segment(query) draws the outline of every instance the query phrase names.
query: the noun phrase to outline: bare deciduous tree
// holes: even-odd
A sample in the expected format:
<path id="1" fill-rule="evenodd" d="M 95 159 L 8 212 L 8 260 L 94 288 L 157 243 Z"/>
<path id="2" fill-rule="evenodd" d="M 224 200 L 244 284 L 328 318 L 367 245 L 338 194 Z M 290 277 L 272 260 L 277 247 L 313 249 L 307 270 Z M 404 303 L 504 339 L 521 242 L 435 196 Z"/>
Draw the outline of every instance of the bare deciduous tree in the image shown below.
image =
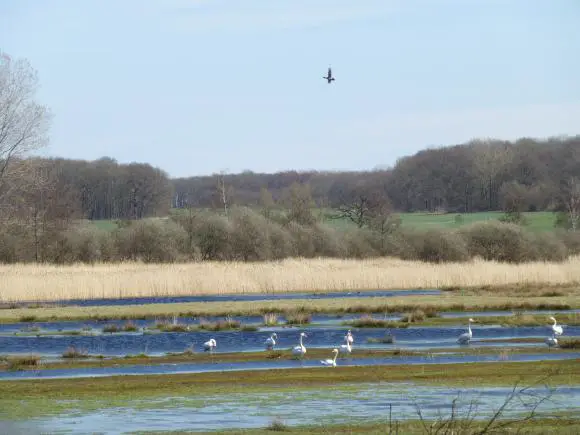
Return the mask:
<path id="1" fill-rule="evenodd" d="M 489 210 L 493 210 L 496 200 L 500 187 L 497 178 L 503 169 L 511 160 L 513 156 L 513 151 L 508 144 L 489 140 L 478 140 L 471 142 L 475 153 L 475 167 L 481 182 L 481 187 L 482 195 L 486 196 L 489 202 Z"/>
<path id="2" fill-rule="evenodd" d="M 263 216 L 269 219 L 272 217 L 272 214 L 275 207 L 275 203 L 272 195 L 270 191 L 266 188 L 262 187 L 260 191 L 260 198 L 261 212 Z"/>
<path id="3" fill-rule="evenodd" d="M 312 198 L 311 192 L 309 184 L 303 184 L 294 182 L 287 191 L 287 200 L 289 208 L 288 221 L 291 222 L 295 222 L 301 225 L 306 225 L 306 226 L 314 224 L 315 218 L 312 212 L 312 208 L 315 204 Z"/>
<path id="4" fill-rule="evenodd" d="M 344 219 L 345 218 L 350 220 L 359 228 L 370 225 L 371 221 L 378 216 L 384 216 L 386 211 L 390 209 L 386 196 L 374 186 L 370 185 L 365 182 L 358 182 L 345 196 L 343 200 L 343 205 L 339 206 L 339 213 L 336 218 Z"/>
<path id="5" fill-rule="evenodd" d="M 226 218 L 228 214 L 228 207 L 230 206 L 231 198 L 233 194 L 233 186 L 227 186 L 225 180 L 226 171 L 222 170 L 217 176 L 217 191 L 219 198 L 219 200 L 223 206 Z"/>
<path id="6" fill-rule="evenodd" d="M 38 104 L 35 100 L 35 95 L 38 85 L 37 73 L 26 59 L 21 59 L 13 62 L 5 62 L 0 65 L 0 188 L 7 169 L 12 160 L 29 152 L 45 146 L 48 142 L 48 131 L 52 117 L 50 112 L 45 106 Z"/>
<path id="7" fill-rule="evenodd" d="M 578 223 L 580 219 L 580 177 L 572 177 L 565 183 L 564 201 L 569 218 L 572 231 L 576 231 L 578 227 Z"/>

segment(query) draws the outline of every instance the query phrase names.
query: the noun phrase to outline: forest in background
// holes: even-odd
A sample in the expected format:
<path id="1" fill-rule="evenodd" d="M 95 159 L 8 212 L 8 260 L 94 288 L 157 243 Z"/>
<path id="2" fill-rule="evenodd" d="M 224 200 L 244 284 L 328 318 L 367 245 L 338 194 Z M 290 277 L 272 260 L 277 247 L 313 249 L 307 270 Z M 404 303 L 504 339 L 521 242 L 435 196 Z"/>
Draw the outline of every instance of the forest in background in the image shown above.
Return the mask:
<path id="1" fill-rule="evenodd" d="M 532 259 L 559 259 L 579 252 L 576 234 L 580 212 L 580 136 L 542 140 L 525 138 L 512 142 L 491 139 L 471 141 L 465 144 L 427 149 L 398 160 L 390 169 L 350 172 L 287 171 L 273 174 L 241 173 L 171 179 L 164 170 L 145 163 L 121 164 L 107 156 L 95 161 L 33 157 L 34 152 L 48 144 L 52 112 L 34 100 L 39 78 L 26 59 L 0 63 L 0 262 L 52 262 L 145 260 L 149 261 L 230 260 L 255 261 L 300 256 L 368 257 L 386 255 L 430 261 L 462 261 L 477 256 L 504 261 L 524 261 Z M 453 213 L 458 222 L 462 214 L 503 210 L 502 222 L 475 223 L 458 229 L 444 230 L 423 229 L 421 233 L 401 227 L 400 213 L 421 211 L 438 214 Z M 538 235 L 525 229 L 525 211 L 556 211 L 554 225 L 560 230 Z M 351 224 L 336 232 L 315 210 L 325 210 L 327 218 L 345 220 Z M 87 222 L 115 222 L 114 228 L 105 230 Z"/>
<path id="2" fill-rule="evenodd" d="M 303 172 L 291 171 L 269 174 L 247 172 L 171 179 L 164 170 L 142 163 L 121 164 L 107 157 L 94 161 L 31 158 L 14 161 L 4 177 L 0 198 L 2 209 L 14 211 L 31 202 L 33 206 L 29 213 L 38 214 L 37 207 L 44 206 L 53 209 L 64 209 L 76 218 L 95 220 L 104 219 L 136 219 L 167 216 L 171 208 L 201 208 L 221 210 L 226 206 L 261 207 L 270 202 L 276 207 L 287 208 L 290 200 L 290 189 L 295 183 L 309 188 L 314 207 L 341 209 L 357 203 L 380 203 L 394 212 L 412 212 L 416 211 L 462 213 L 515 209 L 519 211 L 566 211 L 570 195 L 577 187 L 580 170 L 580 136 L 570 138 L 542 140 L 522 139 L 514 142 L 476 140 L 466 144 L 424 150 L 399 160 L 392 168 L 383 170 L 348 172 Z"/>

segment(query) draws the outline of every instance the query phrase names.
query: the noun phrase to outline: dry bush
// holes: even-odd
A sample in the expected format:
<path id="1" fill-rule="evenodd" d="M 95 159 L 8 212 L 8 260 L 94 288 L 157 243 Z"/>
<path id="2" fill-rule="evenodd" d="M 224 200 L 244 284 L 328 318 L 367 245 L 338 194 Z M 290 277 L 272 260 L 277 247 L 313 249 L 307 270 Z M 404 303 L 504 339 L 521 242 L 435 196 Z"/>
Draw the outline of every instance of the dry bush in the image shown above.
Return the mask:
<path id="1" fill-rule="evenodd" d="M 294 246 L 292 237 L 290 233 L 284 229 L 278 224 L 272 221 L 268 221 L 266 225 L 266 230 L 268 234 L 270 243 L 271 253 L 271 260 L 279 260 L 291 257 L 294 255 Z"/>
<path id="2" fill-rule="evenodd" d="M 320 224 L 312 225 L 311 231 L 315 254 L 317 256 L 326 257 L 343 258 L 346 256 L 347 250 L 345 245 L 343 236 L 340 231 Z"/>
<path id="3" fill-rule="evenodd" d="M 417 259 L 424 261 L 436 263 L 447 262 L 461 262 L 469 260 L 469 254 L 465 240 L 456 231 L 434 230 L 429 230 L 414 233 L 411 243 L 415 248 L 417 255 Z"/>
<path id="4" fill-rule="evenodd" d="M 529 233 L 527 240 L 527 242 L 532 250 L 533 249 L 535 255 L 528 258 L 528 261 L 538 261 L 542 260 L 547 261 L 563 261 L 568 257 L 569 251 L 561 238 L 557 234 L 551 233 Z"/>
<path id="5" fill-rule="evenodd" d="M 346 258 L 365 259 L 379 256 L 379 253 L 373 247 L 372 242 L 374 234 L 366 230 L 351 229 L 345 231 L 344 235 L 346 247 Z"/>
<path id="6" fill-rule="evenodd" d="M 231 236 L 232 228 L 230 223 L 227 218 L 209 213 L 205 212 L 199 214 L 195 226 L 195 244 L 199 249 L 200 259 L 212 261 L 215 260 L 230 260 L 232 256 L 231 251 Z"/>
<path id="7" fill-rule="evenodd" d="M 183 242 L 186 238 L 185 230 L 180 226 L 173 222 L 168 220 L 143 220 L 136 221 L 129 226 L 118 230 L 115 235 L 116 248 L 120 258 L 124 260 L 138 260 L 149 263 L 173 262 L 179 260 L 182 249 Z"/>
<path id="8" fill-rule="evenodd" d="M 265 217 L 257 213 L 246 207 L 233 207 L 230 212 L 231 232 L 230 237 L 230 241 L 232 256 L 233 260 L 254 261 L 263 261 L 271 258 L 271 251 L 270 238 L 267 230 L 269 226 Z"/>
<path id="9" fill-rule="evenodd" d="M 316 254 L 316 248 L 313 239 L 313 233 L 311 228 L 299 224 L 295 222 L 289 222 L 286 227 L 292 239 L 292 257 L 314 258 Z"/>
<path id="10" fill-rule="evenodd" d="M 494 260 L 503 262 L 518 263 L 524 261 L 529 255 L 530 250 L 529 241 L 525 236 L 524 230 L 520 227 L 514 224 L 497 222 L 498 221 L 487 221 L 485 222 L 477 222 L 462 228 L 458 231 L 462 234 L 466 241 L 469 253 L 471 257 L 480 257 L 487 260 Z"/>
<path id="11" fill-rule="evenodd" d="M 557 230 L 555 233 L 559 240 L 561 240 L 568 252 L 568 255 L 576 255 L 580 254 L 580 231 L 573 232 L 569 231 Z"/>
<path id="12" fill-rule="evenodd" d="M 71 227 L 55 237 L 54 243 L 50 246 L 45 254 L 60 263 L 66 263 L 71 264 L 79 261 L 84 263 L 107 262 L 115 259 L 115 247 L 113 238 L 110 232 L 91 226 L 84 225 Z"/>

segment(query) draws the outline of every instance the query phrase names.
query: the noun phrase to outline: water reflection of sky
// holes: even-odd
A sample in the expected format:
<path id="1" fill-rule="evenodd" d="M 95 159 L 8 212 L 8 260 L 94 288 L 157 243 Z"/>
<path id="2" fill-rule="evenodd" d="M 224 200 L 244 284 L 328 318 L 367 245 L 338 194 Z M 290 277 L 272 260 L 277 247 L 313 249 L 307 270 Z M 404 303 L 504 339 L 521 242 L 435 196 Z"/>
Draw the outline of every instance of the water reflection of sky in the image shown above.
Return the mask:
<path id="1" fill-rule="evenodd" d="M 394 420 L 418 419 L 416 406 L 420 407 L 424 418 L 432 419 L 440 415 L 449 415 L 453 398 L 458 398 L 458 416 L 466 416 L 470 402 L 475 404 L 474 412 L 481 418 L 487 417 L 504 402 L 512 388 L 458 388 L 419 386 L 407 383 L 375 383 L 377 384 L 343 385 L 333 388 L 327 388 L 278 392 L 199 396 L 189 397 L 168 397 L 149 400 L 135 400 L 123 408 L 101 409 L 97 412 L 78 412 L 20 424 L 24 427 L 41 426 L 47 432 L 86 433 L 97 432 L 107 434 L 135 431 L 159 431 L 180 430 L 197 431 L 222 429 L 266 427 L 276 418 L 289 425 L 332 424 L 381 421 L 387 423 L 390 404 Z M 560 387 L 551 393 L 551 397 L 538 408 L 538 412 L 563 411 L 580 411 L 580 387 Z M 547 396 L 551 392 L 543 387 L 524 392 L 506 408 L 505 417 L 522 414 L 537 398 Z"/>

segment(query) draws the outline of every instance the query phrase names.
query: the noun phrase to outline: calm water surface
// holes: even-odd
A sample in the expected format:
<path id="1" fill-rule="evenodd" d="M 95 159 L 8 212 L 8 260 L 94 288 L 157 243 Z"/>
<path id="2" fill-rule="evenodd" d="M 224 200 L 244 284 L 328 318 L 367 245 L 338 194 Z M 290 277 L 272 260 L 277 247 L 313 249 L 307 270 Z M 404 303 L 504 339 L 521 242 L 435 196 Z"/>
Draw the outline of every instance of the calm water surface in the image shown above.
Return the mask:
<path id="1" fill-rule="evenodd" d="M 160 431 L 179 430 L 196 431 L 241 428 L 265 427 L 277 418 L 288 425 L 337 424 L 344 422 L 386 422 L 391 405 L 393 420 L 418 419 L 416 406 L 420 407 L 425 419 L 432 419 L 450 414 L 451 402 L 457 398 L 457 414 L 461 417 L 467 417 L 470 404 L 474 404 L 473 413 L 480 418 L 489 418 L 494 410 L 501 406 L 510 392 L 511 388 L 457 388 L 422 386 L 405 383 L 377 383 L 373 384 L 343 385 L 339 387 L 292 391 L 199 396 L 187 397 L 167 397 L 148 400 L 134 400 L 123 407 L 98 409 L 98 411 L 79 412 L 22 422 L 4 422 L 11 425 L 35 434 L 43 430 L 50 433 L 89 433 L 116 434 L 137 431 Z M 580 387 L 560 387 L 553 391 L 541 388 L 524 391 L 506 408 L 504 417 L 511 417 L 522 414 L 541 397 L 552 396 L 538 408 L 538 412 L 564 411 L 575 412 L 580 411 Z M 73 410 L 76 404 L 70 403 Z"/>

